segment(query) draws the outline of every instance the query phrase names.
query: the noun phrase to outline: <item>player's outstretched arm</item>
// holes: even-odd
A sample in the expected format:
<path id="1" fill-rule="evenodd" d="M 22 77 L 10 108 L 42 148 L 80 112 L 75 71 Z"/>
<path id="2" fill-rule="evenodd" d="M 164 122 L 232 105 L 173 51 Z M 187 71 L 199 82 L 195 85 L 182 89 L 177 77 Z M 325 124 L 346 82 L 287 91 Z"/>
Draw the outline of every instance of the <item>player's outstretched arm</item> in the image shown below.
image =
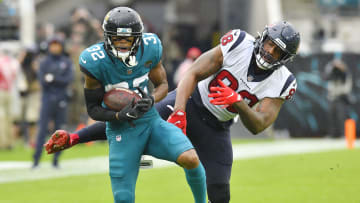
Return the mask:
<path id="1" fill-rule="evenodd" d="M 217 72 L 221 68 L 223 60 L 223 57 L 220 46 L 217 46 L 201 55 L 191 66 L 186 72 L 184 76 L 180 81 L 177 90 L 176 99 L 174 107 L 174 111 L 169 117 L 167 121 L 174 124 L 182 130 L 185 135 L 186 133 L 186 128 L 187 124 L 186 117 L 186 112 L 185 112 L 187 100 L 193 92 L 198 82 L 204 79 Z"/>
<path id="2" fill-rule="evenodd" d="M 83 143 L 91 141 L 100 140 L 106 140 L 106 136 L 105 131 L 106 126 L 104 122 L 95 122 L 95 123 L 80 130 L 73 132 L 75 133 L 70 133 L 64 130 L 58 130 L 54 133 L 52 134 L 50 138 L 44 146 L 46 151 L 50 154 L 67 149 L 79 143 Z"/>
<path id="3" fill-rule="evenodd" d="M 180 81 L 177 90 L 176 99 L 174 107 L 174 114 L 178 110 L 185 111 L 187 101 L 190 96 L 193 92 L 198 82 L 204 79 L 217 72 L 221 68 L 223 61 L 223 57 L 222 52 L 220 46 L 218 46 L 206 52 L 199 57 L 195 61 L 186 72 L 184 76 Z"/>

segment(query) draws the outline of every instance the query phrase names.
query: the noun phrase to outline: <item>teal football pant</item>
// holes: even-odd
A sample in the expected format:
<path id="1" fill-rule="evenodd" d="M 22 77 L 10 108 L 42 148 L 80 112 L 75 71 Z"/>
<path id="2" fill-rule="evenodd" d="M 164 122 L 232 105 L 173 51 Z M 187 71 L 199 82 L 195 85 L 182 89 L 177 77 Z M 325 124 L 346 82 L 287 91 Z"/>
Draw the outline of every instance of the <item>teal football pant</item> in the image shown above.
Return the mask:
<path id="1" fill-rule="evenodd" d="M 193 148 L 192 144 L 179 128 L 163 120 L 159 117 L 155 117 L 155 118 L 146 122 L 135 122 L 136 127 L 129 126 L 115 131 L 108 129 L 107 134 L 109 145 L 109 155 L 110 173 L 113 193 L 115 202 L 120 203 L 133 203 L 135 200 L 135 187 L 139 169 L 139 164 L 142 154 L 150 155 L 160 159 L 176 162 L 178 156 L 184 152 Z"/>

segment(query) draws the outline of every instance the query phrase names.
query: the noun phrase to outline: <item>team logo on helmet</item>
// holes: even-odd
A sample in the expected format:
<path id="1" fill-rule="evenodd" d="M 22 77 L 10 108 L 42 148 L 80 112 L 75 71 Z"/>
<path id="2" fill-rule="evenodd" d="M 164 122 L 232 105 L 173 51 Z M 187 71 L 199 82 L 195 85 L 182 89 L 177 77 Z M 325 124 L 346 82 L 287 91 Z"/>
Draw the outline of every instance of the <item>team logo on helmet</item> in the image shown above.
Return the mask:
<path id="1" fill-rule="evenodd" d="M 117 35 L 129 35 L 130 37 L 130 33 L 132 32 L 132 29 L 130 28 L 117 28 Z"/>

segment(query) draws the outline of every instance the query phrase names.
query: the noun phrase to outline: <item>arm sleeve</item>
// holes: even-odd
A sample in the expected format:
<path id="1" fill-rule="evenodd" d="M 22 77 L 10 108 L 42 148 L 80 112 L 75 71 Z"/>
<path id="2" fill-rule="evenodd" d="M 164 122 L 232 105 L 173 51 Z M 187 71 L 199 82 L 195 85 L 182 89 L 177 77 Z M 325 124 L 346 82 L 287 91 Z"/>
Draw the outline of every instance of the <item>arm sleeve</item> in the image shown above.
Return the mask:
<path id="1" fill-rule="evenodd" d="M 79 143 L 85 143 L 90 141 L 101 140 L 105 140 L 107 139 L 106 134 L 106 124 L 103 122 L 95 122 L 95 123 L 80 130 L 74 133 L 79 135 Z"/>
<path id="2" fill-rule="evenodd" d="M 117 120 L 116 115 L 117 112 L 107 109 L 106 109 L 101 106 L 104 94 L 104 92 L 103 88 L 91 89 L 84 88 L 84 92 L 86 103 L 88 114 L 91 118 L 97 121 L 112 121 Z"/>

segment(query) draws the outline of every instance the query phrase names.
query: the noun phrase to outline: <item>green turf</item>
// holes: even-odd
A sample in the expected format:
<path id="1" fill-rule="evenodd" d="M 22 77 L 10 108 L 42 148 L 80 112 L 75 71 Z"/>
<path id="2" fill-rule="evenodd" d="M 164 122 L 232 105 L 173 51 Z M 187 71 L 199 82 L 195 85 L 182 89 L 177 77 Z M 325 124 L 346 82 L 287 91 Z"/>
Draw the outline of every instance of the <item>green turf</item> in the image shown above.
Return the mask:
<path id="1" fill-rule="evenodd" d="M 233 171 L 231 181 L 233 202 L 260 202 L 289 202 L 296 203 L 313 202 L 340 203 L 344 202 L 351 203 L 360 203 L 360 161 L 359 163 L 360 149 L 354 150 L 341 150 L 324 153 L 304 154 L 262 158 L 250 160 L 237 161 L 233 166 Z"/>
<path id="2" fill-rule="evenodd" d="M 249 138 L 248 139 L 242 138 L 236 138 L 232 139 L 232 145 L 239 144 L 243 144 L 260 143 L 264 143 L 272 142 L 276 141 L 272 138 L 251 138 L 253 139 Z"/>
<path id="3" fill-rule="evenodd" d="M 245 202 L 258 203 L 277 203 L 281 202 L 302 203 L 311 202 L 322 203 L 360 203 L 360 197 L 360 164 L 359 160 L 360 149 L 353 150 L 340 150 L 328 152 L 307 154 L 280 156 L 234 161 L 231 183 L 232 203 Z M 0 202 L 112 202 L 112 196 L 109 178 L 107 174 L 76 176 L 54 179 L 0 184 Z M 190 191 L 186 184 L 183 172 L 179 167 L 172 167 L 160 169 L 141 170 L 138 181 L 136 193 L 136 203 L 142 203 L 182 203 L 193 202 Z"/>
<path id="4" fill-rule="evenodd" d="M 60 158 L 62 160 L 77 158 L 81 158 L 86 157 L 108 155 L 108 146 L 106 141 L 95 142 L 90 146 L 83 144 L 77 145 L 70 149 L 64 151 Z M 9 151 L 0 151 L 0 161 L 32 161 L 32 154 L 34 153 L 34 149 L 28 148 L 24 148 L 22 144 L 18 144 L 13 150 Z M 271 142 L 274 140 L 270 139 L 232 139 L 233 144 L 259 143 L 260 142 Z M 43 150 L 41 161 L 47 161 L 51 160 L 52 156 L 48 155 Z"/>
<path id="5" fill-rule="evenodd" d="M 30 181 L 4 184 L 0 184 L 0 202 L 6 201 L 15 202 L 100 202 L 111 202 L 113 201 L 112 197 L 109 174 L 99 174 L 101 175 L 78 176 L 74 176 L 66 178 L 60 178 L 48 180 Z M 185 176 L 183 170 L 179 167 L 170 167 L 172 168 L 144 170 L 141 170 L 138 181 L 136 195 L 136 202 L 160 202 L 158 203 L 165 202 L 192 202 L 192 198 L 190 190 L 186 185 Z M 18 195 L 20 190 L 22 195 Z M 166 193 L 166 199 L 164 196 Z"/>
<path id="6" fill-rule="evenodd" d="M 108 155 L 108 145 L 106 141 L 98 141 L 100 142 L 95 142 L 91 145 L 81 144 L 75 146 L 70 149 L 65 150 L 61 156 L 60 157 L 61 160 L 79 158 L 97 156 L 104 156 Z M 0 161 L 30 161 L 32 160 L 32 156 L 34 152 L 34 149 L 30 148 L 25 148 L 21 145 L 17 145 L 13 150 L 9 151 L 0 151 Z M 52 159 L 52 155 L 47 155 L 44 149 L 43 152 L 41 159 L 43 161 L 47 161 Z"/>
<path id="7" fill-rule="evenodd" d="M 105 174 L 100 175 L 82 176 L 74 176 L 66 178 L 52 179 L 48 180 L 34 181 L 18 182 L 16 183 L 0 184 L 0 202 L 32 202 L 70 202 L 112 202 L 112 197 L 109 176 Z"/>

